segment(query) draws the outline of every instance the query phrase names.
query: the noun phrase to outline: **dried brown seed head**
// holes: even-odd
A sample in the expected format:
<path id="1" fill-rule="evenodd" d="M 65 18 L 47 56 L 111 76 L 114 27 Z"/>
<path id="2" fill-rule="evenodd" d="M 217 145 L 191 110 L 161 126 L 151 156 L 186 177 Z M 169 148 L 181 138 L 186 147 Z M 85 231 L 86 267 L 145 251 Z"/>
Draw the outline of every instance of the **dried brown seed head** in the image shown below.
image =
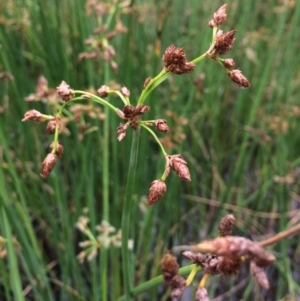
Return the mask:
<path id="1" fill-rule="evenodd" d="M 223 217 L 219 224 L 219 228 L 218 226 L 220 236 L 225 236 L 232 235 L 232 232 L 235 221 L 235 217 L 233 215 L 229 214 L 228 214 L 224 217 Z"/>
<path id="2" fill-rule="evenodd" d="M 253 261 L 251 261 L 250 264 L 250 269 L 251 273 L 254 277 L 257 283 L 262 287 L 266 289 L 269 289 L 269 282 L 267 278 L 266 274 L 262 267 L 257 266 L 255 262 Z"/>
<path id="3" fill-rule="evenodd" d="M 97 91 L 98 95 L 103 98 L 107 97 L 108 96 L 108 92 L 110 89 L 108 86 L 104 85 L 102 85 Z"/>
<path id="4" fill-rule="evenodd" d="M 62 158 L 62 156 L 64 148 L 61 142 L 59 141 L 58 140 L 56 147 L 55 155 L 59 158 Z M 54 146 L 54 142 L 52 142 L 50 146 L 53 150 Z"/>
<path id="5" fill-rule="evenodd" d="M 203 264 L 204 264 L 207 257 L 207 256 L 200 253 L 194 253 L 190 251 L 185 251 L 181 254 L 185 257 L 191 260 L 196 264 L 203 266 Z"/>
<path id="6" fill-rule="evenodd" d="M 169 156 L 170 164 L 170 165 L 181 179 L 185 180 L 189 182 L 191 181 L 190 173 L 185 160 L 179 155 L 171 155 L 173 156 Z"/>
<path id="7" fill-rule="evenodd" d="M 218 26 L 219 25 L 220 25 L 226 20 L 227 14 L 227 4 L 222 5 L 220 8 L 219 8 L 217 12 L 214 13 L 213 18 L 214 24 Z"/>
<path id="8" fill-rule="evenodd" d="M 210 300 L 208 294 L 208 293 L 205 287 L 198 287 L 197 291 L 196 292 L 196 301 L 208 301 Z"/>
<path id="9" fill-rule="evenodd" d="M 22 122 L 30 120 L 37 121 L 35 122 L 41 123 L 47 120 L 46 116 L 39 112 L 39 111 L 33 109 L 28 111 L 24 114 L 24 119 L 23 117 Z"/>
<path id="10" fill-rule="evenodd" d="M 74 98 L 74 94 L 73 91 L 68 84 L 64 81 L 62 81 L 60 85 L 57 87 L 57 91 L 58 95 L 62 98 L 63 101 L 69 101 L 70 99 Z"/>
<path id="11" fill-rule="evenodd" d="M 116 138 L 120 141 L 124 139 L 126 135 L 126 131 L 128 127 L 127 124 L 120 124 L 117 129 L 118 138 Z"/>
<path id="12" fill-rule="evenodd" d="M 235 67 L 235 63 L 233 59 L 229 58 L 222 61 L 224 67 L 229 70 Z"/>
<path id="13" fill-rule="evenodd" d="M 166 253 L 160 262 L 161 266 L 161 270 L 164 278 L 166 282 L 170 281 L 174 276 L 178 274 L 179 266 L 175 257 L 169 253 Z"/>
<path id="14" fill-rule="evenodd" d="M 157 130 L 161 132 L 166 133 L 169 131 L 169 128 L 167 124 L 167 121 L 163 119 L 158 119 L 156 120 L 155 121 L 155 125 Z"/>
<path id="15" fill-rule="evenodd" d="M 182 74 L 190 72 L 194 70 L 196 66 L 195 64 L 191 63 L 186 60 L 185 52 L 183 48 L 176 48 L 173 44 L 166 49 L 162 59 L 164 63 L 165 69 L 167 72 L 171 72 L 175 74 Z"/>
<path id="16" fill-rule="evenodd" d="M 42 172 L 41 175 L 44 178 L 48 177 L 48 176 L 54 167 L 56 163 L 57 157 L 54 153 L 49 153 L 46 157 L 42 164 L 43 166 Z"/>
<path id="17" fill-rule="evenodd" d="M 149 194 L 147 203 L 148 205 L 152 205 L 158 201 L 165 193 L 167 191 L 167 187 L 164 181 L 160 180 L 156 180 L 151 183 L 151 186 L 149 190 Z"/>
<path id="18" fill-rule="evenodd" d="M 228 72 L 229 78 L 230 76 L 231 81 L 238 85 L 241 88 L 247 88 L 251 86 L 250 83 L 247 78 L 243 75 L 241 71 L 237 69 L 235 69 L 233 70 Z"/>
<path id="19" fill-rule="evenodd" d="M 234 30 L 231 31 L 223 34 L 217 34 L 216 36 L 216 40 L 213 49 L 212 48 L 213 54 L 214 56 L 223 55 L 229 52 L 232 48 L 233 44 L 235 40 L 234 36 L 235 36 L 236 31 Z"/>
<path id="20" fill-rule="evenodd" d="M 46 130 L 48 134 L 54 134 L 57 127 L 58 127 L 59 130 L 60 126 L 59 121 L 57 118 L 53 118 L 55 119 L 51 120 L 48 122 Z"/>
<path id="21" fill-rule="evenodd" d="M 125 98 L 129 98 L 130 94 L 130 93 L 129 89 L 124 86 L 124 87 L 121 88 L 121 92 L 122 94 Z"/>

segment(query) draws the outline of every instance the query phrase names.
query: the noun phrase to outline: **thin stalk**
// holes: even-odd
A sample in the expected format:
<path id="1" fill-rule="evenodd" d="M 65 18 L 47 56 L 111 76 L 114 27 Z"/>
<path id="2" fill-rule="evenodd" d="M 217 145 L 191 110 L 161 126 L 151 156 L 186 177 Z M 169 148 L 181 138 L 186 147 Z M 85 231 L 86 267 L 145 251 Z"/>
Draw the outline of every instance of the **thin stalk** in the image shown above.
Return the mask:
<path id="1" fill-rule="evenodd" d="M 103 166 L 102 181 L 103 187 L 102 186 L 103 209 L 103 220 L 109 222 L 109 126 L 110 120 L 109 116 L 110 112 L 109 108 L 106 105 L 104 110 L 105 114 L 104 125 L 103 124 L 104 130 L 103 157 Z M 103 248 L 101 254 L 101 292 L 102 300 L 107 300 L 108 293 L 107 290 L 108 284 L 107 282 L 108 252 L 107 248 Z M 104 82 L 109 82 L 109 65 L 105 63 L 104 78 Z"/>
<path id="2" fill-rule="evenodd" d="M 132 197 L 135 183 L 136 171 L 138 154 L 138 150 L 140 131 L 140 127 L 137 130 L 133 132 L 131 148 L 127 180 L 126 188 L 125 197 L 122 214 L 122 256 L 123 276 L 125 293 L 126 301 L 132 300 L 132 293 L 133 281 L 131 271 L 131 264 L 130 255 L 128 247 L 129 234 L 130 226 L 130 219 L 132 204 Z"/>
<path id="3" fill-rule="evenodd" d="M 151 134 L 159 145 L 165 157 L 167 154 L 162 144 L 159 140 L 155 133 L 146 125 L 142 123 L 140 123 L 141 126 L 151 133 Z"/>

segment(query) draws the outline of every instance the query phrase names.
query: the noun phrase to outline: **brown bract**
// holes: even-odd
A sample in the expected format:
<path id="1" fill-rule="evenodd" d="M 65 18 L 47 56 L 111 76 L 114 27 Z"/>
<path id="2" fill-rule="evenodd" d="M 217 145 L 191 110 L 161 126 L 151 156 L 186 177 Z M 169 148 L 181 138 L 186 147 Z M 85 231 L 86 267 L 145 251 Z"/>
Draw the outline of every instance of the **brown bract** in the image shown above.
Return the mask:
<path id="1" fill-rule="evenodd" d="M 229 52 L 232 48 L 234 41 L 235 43 L 235 38 L 234 38 L 236 31 L 234 30 L 231 31 L 223 34 L 217 34 L 216 36 L 216 40 L 212 51 L 214 56 L 223 55 Z"/>
<path id="2" fill-rule="evenodd" d="M 241 71 L 237 69 L 235 69 L 233 70 L 228 72 L 228 76 L 230 77 L 231 81 L 238 85 L 241 88 L 247 88 L 251 86 L 250 83 L 247 78 L 243 75 Z"/>
<path id="3" fill-rule="evenodd" d="M 165 182 L 159 179 L 160 180 L 154 180 L 151 184 L 151 186 L 149 190 L 149 194 L 147 203 L 148 205 L 152 205 L 158 201 L 165 193 L 167 191 L 167 187 Z"/>
<path id="4" fill-rule="evenodd" d="M 191 181 L 190 173 L 185 160 L 179 155 L 171 155 L 173 156 L 169 156 L 169 161 L 170 165 L 180 178 L 189 182 Z"/>
<path id="5" fill-rule="evenodd" d="M 54 167 L 56 163 L 57 157 L 54 153 L 49 153 L 46 157 L 42 164 L 43 166 L 42 172 L 41 175 L 44 178 L 48 177 L 48 176 Z"/>
<path id="6" fill-rule="evenodd" d="M 74 98 L 73 90 L 70 87 L 65 81 L 62 81 L 60 85 L 57 87 L 57 91 L 58 95 L 62 98 L 63 101 L 68 101 L 73 98 Z"/>
<path id="7" fill-rule="evenodd" d="M 176 48 L 173 44 L 166 49 L 162 59 L 164 63 L 165 69 L 167 72 L 171 72 L 175 74 L 181 74 L 188 73 L 194 70 L 196 66 L 196 65 L 186 60 L 185 52 L 183 48 Z"/>

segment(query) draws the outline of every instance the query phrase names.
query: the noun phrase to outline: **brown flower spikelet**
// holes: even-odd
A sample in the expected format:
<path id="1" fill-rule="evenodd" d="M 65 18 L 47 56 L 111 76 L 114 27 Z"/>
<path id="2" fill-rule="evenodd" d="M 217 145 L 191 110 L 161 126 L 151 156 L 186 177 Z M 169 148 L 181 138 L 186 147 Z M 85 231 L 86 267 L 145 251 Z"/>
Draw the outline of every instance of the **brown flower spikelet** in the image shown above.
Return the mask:
<path id="1" fill-rule="evenodd" d="M 243 75 L 241 71 L 237 69 L 235 69 L 233 70 L 228 72 L 228 76 L 230 77 L 231 81 L 238 85 L 241 88 L 249 88 L 251 86 L 250 83 L 247 78 Z"/>
<path id="2" fill-rule="evenodd" d="M 130 94 L 130 93 L 129 89 L 124 86 L 124 87 L 121 88 L 121 92 L 122 94 L 125 98 L 129 98 Z"/>
<path id="3" fill-rule="evenodd" d="M 223 61 L 222 62 L 224 67 L 229 70 L 235 67 L 235 63 L 233 59 L 229 58 L 227 59 L 226 59 Z"/>
<path id="4" fill-rule="evenodd" d="M 126 135 L 126 131 L 128 127 L 127 124 L 120 124 L 117 129 L 118 139 L 117 137 L 118 141 L 120 141 L 124 139 Z"/>
<path id="5" fill-rule="evenodd" d="M 158 201 L 165 193 L 167 191 L 167 187 L 164 181 L 160 180 L 156 180 L 151 183 L 151 186 L 149 190 L 149 194 L 147 203 L 148 205 L 152 205 Z"/>
<path id="6" fill-rule="evenodd" d="M 44 115 L 39 112 L 39 111 L 33 109 L 28 111 L 24 114 L 24 119 L 23 117 L 22 122 L 24 122 L 30 120 L 37 121 L 35 122 L 41 123 L 47 120 L 44 116 Z"/>
<path id="7" fill-rule="evenodd" d="M 107 97 L 108 95 L 108 91 L 111 89 L 107 86 L 103 85 L 97 90 L 98 95 L 103 98 Z"/>
<path id="8" fill-rule="evenodd" d="M 175 257 L 169 253 L 166 253 L 160 262 L 161 266 L 161 270 L 164 278 L 166 282 L 169 282 L 174 276 L 178 274 L 179 266 Z"/>
<path id="9" fill-rule="evenodd" d="M 185 160 L 179 155 L 171 155 L 173 156 L 169 156 L 170 161 L 170 165 L 181 179 L 185 180 L 189 182 L 191 181 L 190 173 Z"/>
<path id="10" fill-rule="evenodd" d="M 216 25 L 220 25 L 226 20 L 227 14 L 227 4 L 222 5 L 216 12 L 215 12 L 213 16 L 213 20 Z"/>
<path id="11" fill-rule="evenodd" d="M 234 30 L 231 31 L 223 34 L 217 34 L 216 36 L 216 40 L 213 49 L 213 55 L 217 56 L 219 55 L 223 55 L 229 52 L 232 48 L 234 41 L 235 43 L 235 38 L 234 38 L 236 31 Z"/>
<path id="12" fill-rule="evenodd" d="M 167 133 L 169 130 L 169 128 L 167 124 L 167 121 L 163 119 L 157 119 L 156 121 L 155 119 L 155 123 L 156 129 L 160 132 Z"/>
<path id="13" fill-rule="evenodd" d="M 208 294 L 208 293 L 205 287 L 198 287 L 197 291 L 196 292 L 196 301 L 208 301 L 210 300 Z"/>
<path id="14" fill-rule="evenodd" d="M 250 264 L 250 269 L 251 273 L 254 277 L 257 283 L 262 287 L 266 289 L 269 289 L 269 282 L 267 278 L 266 274 L 262 267 L 257 266 L 257 264 L 253 261 L 251 261 Z"/>
<path id="15" fill-rule="evenodd" d="M 64 81 L 62 81 L 60 85 L 57 88 L 57 92 L 60 97 L 61 95 L 62 100 L 66 102 L 75 97 L 73 91 L 68 84 Z"/>
<path id="16" fill-rule="evenodd" d="M 46 157 L 42 164 L 43 166 L 42 172 L 41 175 L 44 178 L 48 177 L 48 176 L 54 167 L 56 163 L 57 157 L 54 153 L 48 153 Z"/>
<path id="17" fill-rule="evenodd" d="M 174 45 L 170 45 L 166 50 L 164 54 L 162 59 L 164 63 L 165 69 L 167 72 L 171 72 L 175 74 L 181 74 L 188 73 L 194 70 L 196 66 L 196 65 L 187 61 L 185 56 L 185 52 L 183 48 L 176 48 Z"/>
<path id="18" fill-rule="evenodd" d="M 228 236 L 232 235 L 233 225 L 234 227 L 235 220 L 234 216 L 230 214 L 227 214 L 226 216 L 222 218 L 220 222 L 218 227 L 220 236 Z"/>

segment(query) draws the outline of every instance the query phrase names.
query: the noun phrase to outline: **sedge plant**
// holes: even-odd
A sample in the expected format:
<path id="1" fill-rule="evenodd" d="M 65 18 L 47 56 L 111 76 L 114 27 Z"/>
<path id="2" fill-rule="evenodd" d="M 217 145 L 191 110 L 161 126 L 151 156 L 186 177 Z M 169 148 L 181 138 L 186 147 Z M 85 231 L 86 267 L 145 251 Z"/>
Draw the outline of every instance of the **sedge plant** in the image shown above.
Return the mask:
<path id="1" fill-rule="evenodd" d="M 194 71 L 198 64 L 205 60 L 215 61 L 234 84 L 241 88 L 250 88 L 250 82 L 235 65 L 235 61 L 231 58 L 223 58 L 232 48 L 235 41 L 235 29 L 225 33 L 219 28 L 227 18 L 227 5 L 225 4 L 216 11 L 208 24 L 212 31 L 212 39 L 205 52 L 192 60 L 188 60 L 184 49 L 171 45 L 166 50 L 162 57 L 164 67 L 156 76 L 147 78 L 139 96 L 131 96 L 130 89 L 124 86 L 119 90 L 108 86 L 109 76 L 105 77 L 106 82 L 94 92 L 72 88 L 63 80 L 56 90 L 55 98 L 57 111 L 52 115 L 44 114 L 34 109 L 25 113 L 23 121 L 31 120 L 40 123 L 47 122 L 47 131 L 49 135 L 53 135 L 53 140 L 50 146 L 51 150 L 47 155 L 42 164 L 41 177 L 47 178 L 55 166 L 58 160 L 62 158 L 64 149 L 59 137 L 65 115 L 70 116 L 68 109 L 73 107 L 78 102 L 91 102 L 101 105 L 105 108 L 105 123 L 109 123 L 108 112 L 116 114 L 120 119 L 120 124 L 116 130 L 116 138 L 122 143 L 128 130 L 133 130 L 126 188 L 123 205 L 121 231 L 111 235 L 116 230 L 108 223 L 108 195 L 104 195 L 105 207 L 103 221 L 99 228 L 100 238 L 94 237 L 87 225 L 89 220 L 83 218 L 77 223 L 77 227 L 90 238 L 80 246 L 85 249 L 78 255 L 81 261 L 87 257 L 92 259 L 99 250 L 106 249 L 112 245 L 122 247 L 122 258 L 124 294 L 125 300 L 132 300 L 139 292 L 156 285 L 163 279 L 162 277 L 147 284 L 134 288 L 131 259 L 130 258 L 130 220 L 132 212 L 134 187 L 139 149 L 139 139 L 141 131 L 149 133 L 157 143 L 165 160 L 165 167 L 162 171 L 160 177 L 151 182 L 147 203 L 151 207 L 167 193 L 167 177 L 172 169 L 183 180 L 188 182 L 192 181 L 186 160 L 179 154 L 168 154 L 156 132 L 167 134 L 169 130 L 167 122 L 163 117 L 156 119 L 145 119 L 143 115 L 148 113 L 151 109 L 151 103 L 147 103 L 149 95 L 172 75 L 183 75 Z M 117 67 L 113 60 L 114 50 L 108 41 L 117 33 L 125 29 L 119 24 L 116 30 L 106 35 L 105 39 L 98 41 L 94 39 L 89 39 L 86 44 L 97 49 L 90 52 L 80 53 L 79 59 L 93 59 L 101 57 L 108 62 L 113 69 Z M 207 258 L 199 260 L 188 253 L 189 258 L 193 260 L 196 265 L 191 266 L 182 272 L 186 274 L 190 272 L 194 275 L 198 266 L 206 262 Z M 112 104 L 109 98 L 112 94 L 120 98 L 120 107 Z M 239 258 L 235 263 L 239 268 L 241 261 L 241 256 L 253 256 L 259 253 L 239 254 Z M 108 25 L 115 12 L 113 9 L 107 20 Z M 268 264 L 273 263 L 274 259 L 270 254 Z M 183 281 L 178 278 L 179 284 L 184 288 Z M 210 248 L 208 252 L 215 253 L 216 249 Z M 176 273 L 171 277 L 171 281 L 179 269 L 175 266 Z M 228 238 L 223 244 L 231 244 Z M 199 287 L 204 287 L 205 279 Z M 197 300 L 207 300 L 199 296 Z M 108 161 L 107 152 L 104 161 Z M 103 183 L 107 186 L 107 178 Z M 236 267 L 235 272 L 240 270 Z M 204 250 L 199 247 L 199 251 Z M 250 244 L 247 240 L 246 245 Z"/>

